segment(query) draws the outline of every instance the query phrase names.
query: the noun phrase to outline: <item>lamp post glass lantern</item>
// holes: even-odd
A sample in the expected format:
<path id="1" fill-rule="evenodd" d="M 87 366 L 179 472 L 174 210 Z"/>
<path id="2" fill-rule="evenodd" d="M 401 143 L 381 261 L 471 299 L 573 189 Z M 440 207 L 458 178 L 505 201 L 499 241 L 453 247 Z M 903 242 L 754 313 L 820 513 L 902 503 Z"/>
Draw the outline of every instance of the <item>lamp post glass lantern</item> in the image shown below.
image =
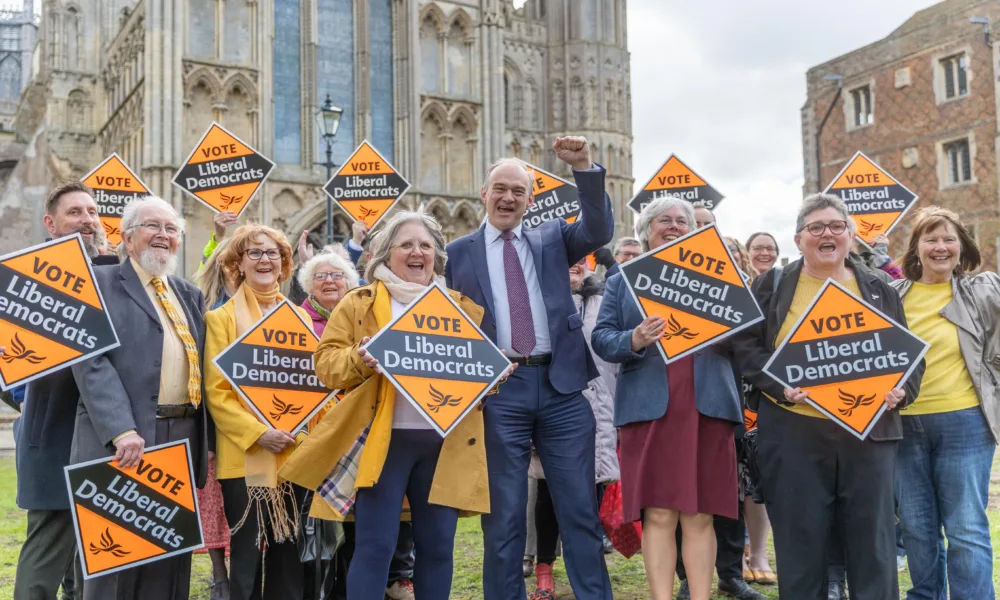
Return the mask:
<path id="1" fill-rule="evenodd" d="M 340 121 L 343 113 L 343 109 L 334 105 L 328 93 L 317 117 L 317 123 L 320 134 L 325 143 L 326 159 L 325 163 L 315 163 L 319 166 L 325 166 L 327 173 L 326 182 L 332 178 L 332 169 L 340 165 L 334 163 L 332 157 L 332 147 L 334 139 L 339 129 Z M 327 244 L 332 244 L 334 240 L 333 235 L 333 198 L 326 193 L 327 207 Z"/>

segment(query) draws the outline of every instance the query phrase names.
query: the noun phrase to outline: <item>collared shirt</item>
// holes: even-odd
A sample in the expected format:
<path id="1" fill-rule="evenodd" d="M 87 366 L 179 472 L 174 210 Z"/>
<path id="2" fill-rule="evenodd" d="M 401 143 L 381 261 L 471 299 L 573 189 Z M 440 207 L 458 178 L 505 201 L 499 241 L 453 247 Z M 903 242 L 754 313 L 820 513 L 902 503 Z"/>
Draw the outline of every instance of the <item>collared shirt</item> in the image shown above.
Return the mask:
<path id="1" fill-rule="evenodd" d="M 161 365 L 160 388 L 158 394 L 158 403 L 162 405 L 180 405 L 189 403 L 188 390 L 189 364 L 183 343 L 157 297 L 152 282 L 153 276 L 147 272 L 135 261 L 130 259 L 141 283 L 155 310 L 164 331 Z M 168 298 L 182 320 L 188 323 L 182 306 L 169 284 L 168 278 L 164 275 L 161 279 L 166 287 Z"/>
<path id="2" fill-rule="evenodd" d="M 514 354 L 511 344 L 511 325 L 504 264 L 504 242 L 501 236 L 502 232 L 487 221 L 484 228 L 488 268 L 494 303 L 497 337 L 497 346 L 510 354 Z M 551 353 L 551 344 L 545 303 L 530 247 L 522 234 L 522 225 L 520 224 L 513 229 L 514 237 L 512 241 L 523 270 L 528 293 L 536 340 L 532 355 Z"/>

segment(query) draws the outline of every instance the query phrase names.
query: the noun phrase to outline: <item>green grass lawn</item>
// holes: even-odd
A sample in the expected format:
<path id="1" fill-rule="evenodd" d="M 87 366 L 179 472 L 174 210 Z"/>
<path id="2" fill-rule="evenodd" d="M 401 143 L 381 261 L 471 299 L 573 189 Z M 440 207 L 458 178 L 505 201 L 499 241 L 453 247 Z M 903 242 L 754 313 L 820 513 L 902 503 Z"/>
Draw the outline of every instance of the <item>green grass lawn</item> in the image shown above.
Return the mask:
<path id="1" fill-rule="evenodd" d="M 11 600 L 16 563 L 25 528 L 24 513 L 15 506 L 16 478 L 13 458 L 0 458 L 0 600 Z M 482 538 L 478 519 L 464 519 L 460 521 L 455 550 L 455 569 L 452 598 L 466 600 L 481 599 Z M 608 565 L 615 598 L 619 600 L 636 600 L 648 598 L 648 591 L 641 554 L 628 559 L 616 554 L 608 556 Z M 994 464 L 989 515 L 993 548 L 1000 548 L 1000 455 Z M 195 559 L 191 599 L 208 600 L 208 583 L 210 572 L 210 561 L 206 555 L 197 555 Z M 562 560 L 556 562 L 555 575 L 559 600 L 568 600 L 573 598 Z M 994 552 L 994 587 L 1000 591 L 1000 552 Z M 757 586 L 769 599 L 778 597 L 776 587 Z M 900 587 L 904 592 L 909 584 L 909 575 L 904 571 L 900 576 Z M 533 577 L 527 581 L 529 592 L 534 586 Z M 721 600 L 725 596 L 712 596 Z"/>

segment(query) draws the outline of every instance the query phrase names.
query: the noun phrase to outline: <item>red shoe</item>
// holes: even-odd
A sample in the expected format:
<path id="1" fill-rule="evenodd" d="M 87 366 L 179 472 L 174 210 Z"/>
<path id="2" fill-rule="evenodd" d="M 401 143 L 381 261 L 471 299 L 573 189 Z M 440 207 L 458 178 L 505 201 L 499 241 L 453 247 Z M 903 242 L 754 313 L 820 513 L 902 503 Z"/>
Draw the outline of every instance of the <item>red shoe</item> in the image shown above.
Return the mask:
<path id="1" fill-rule="evenodd" d="M 529 596 L 529 600 L 555 600 L 554 589 L 554 583 L 552 573 L 552 564 L 539 563 L 535 568 L 536 582 L 536 588 Z"/>

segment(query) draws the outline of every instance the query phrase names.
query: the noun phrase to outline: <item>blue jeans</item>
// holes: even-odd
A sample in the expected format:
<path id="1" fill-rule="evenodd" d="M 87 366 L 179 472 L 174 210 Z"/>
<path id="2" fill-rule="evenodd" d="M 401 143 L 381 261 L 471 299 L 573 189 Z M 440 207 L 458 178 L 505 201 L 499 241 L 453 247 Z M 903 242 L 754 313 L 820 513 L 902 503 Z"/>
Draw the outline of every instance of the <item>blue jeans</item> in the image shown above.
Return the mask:
<path id="1" fill-rule="evenodd" d="M 410 503 L 415 556 L 413 579 L 415 596 L 424 600 L 447 600 L 450 594 L 453 571 L 453 552 L 458 516 L 458 509 L 429 503 L 428 499 L 443 440 L 435 430 L 417 430 L 393 429 L 387 455 L 377 483 L 372 487 L 359 489 L 354 509 L 356 540 L 347 578 L 347 596 L 352 600 L 382 600 L 385 595 L 388 572 L 396 549 L 404 494 Z"/>
<path id="2" fill-rule="evenodd" d="M 996 445 L 981 409 L 975 407 L 958 411 L 929 415 L 902 417 L 904 438 L 899 447 L 896 474 L 896 491 L 899 504 L 899 514 L 913 588 L 907 592 L 907 600 L 947 600 L 949 588 L 951 600 L 995 600 L 992 580 L 993 564 L 989 524 L 986 512 L 991 467 Z"/>

